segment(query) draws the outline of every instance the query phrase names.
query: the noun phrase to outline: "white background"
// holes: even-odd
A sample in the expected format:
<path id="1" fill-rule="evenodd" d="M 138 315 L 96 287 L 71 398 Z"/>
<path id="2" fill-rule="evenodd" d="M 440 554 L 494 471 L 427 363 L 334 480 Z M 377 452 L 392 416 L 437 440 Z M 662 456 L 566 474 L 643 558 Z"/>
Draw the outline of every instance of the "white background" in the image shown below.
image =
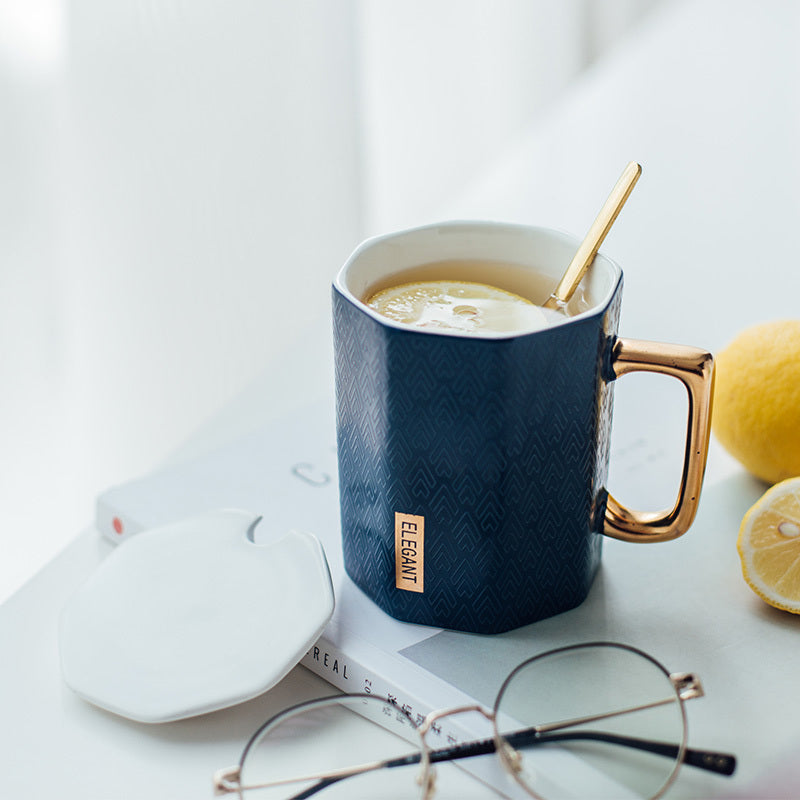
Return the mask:
<path id="1" fill-rule="evenodd" d="M 0 599 L 7 596 L 93 517 L 93 499 L 98 491 L 156 467 L 211 414 L 240 392 L 312 320 L 327 312 L 330 279 L 349 252 L 365 235 L 440 218 L 438 210 L 480 175 L 565 94 L 577 74 L 609 53 L 657 3 L 653 0 L 405 0 L 306 0 L 302 2 L 187 0 L 0 0 L 0 548 Z"/>

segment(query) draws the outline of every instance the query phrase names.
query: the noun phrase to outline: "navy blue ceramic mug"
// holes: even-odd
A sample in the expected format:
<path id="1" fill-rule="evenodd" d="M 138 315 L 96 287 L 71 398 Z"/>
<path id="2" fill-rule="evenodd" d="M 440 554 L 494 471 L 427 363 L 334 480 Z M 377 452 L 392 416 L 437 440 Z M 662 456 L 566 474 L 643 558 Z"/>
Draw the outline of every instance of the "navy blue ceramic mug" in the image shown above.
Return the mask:
<path id="1" fill-rule="evenodd" d="M 696 512 L 707 454 L 713 369 L 712 355 L 697 348 L 631 340 L 617 337 L 623 275 L 616 263 L 599 253 L 563 321 L 540 330 L 477 336 L 444 330 L 412 328 L 382 316 L 364 302 L 375 290 L 413 280 L 458 279 L 492 284 L 541 304 L 550 296 L 580 241 L 550 229 L 485 222 L 455 222 L 423 227 L 372 239 L 359 246 L 336 277 L 333 288 L 338 457 L 343 555 L 348 576 L 381 608 L 400 620 L 479 633 L 497 633 L 570 609 L 584 601 L 599 564 L 604 534 L 630 541 L 662 541 L 678 537 L 689 528 Z M 689 396 L 685 459 L 679 493 L 672 510 L 642 513 L 622 506 L 606 490 L 614 380 L 635 369 L 659 372 L 682 380 Z"/>

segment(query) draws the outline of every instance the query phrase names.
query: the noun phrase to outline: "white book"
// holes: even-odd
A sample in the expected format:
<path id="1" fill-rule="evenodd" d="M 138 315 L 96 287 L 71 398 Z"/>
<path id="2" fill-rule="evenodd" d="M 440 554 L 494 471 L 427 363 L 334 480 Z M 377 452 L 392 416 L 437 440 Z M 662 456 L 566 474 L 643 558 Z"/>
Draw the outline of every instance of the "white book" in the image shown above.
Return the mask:
<path id="1" fill-rule="evenodd" d="M 311 532 L 323 543 L 329 564 L 336 598 L 335 612 L 323 635 L 300 662 L 342 691 L 372 693 L 397 703 L 419 721 L 431 710 L 478 703 L 490 709 L 504 677 L 523 659 L 561 643 L 552 638 L 563 626 L 534 624 L 500 635 L 476 635 L 398 622 L 371 602 L 345 574 L 341 551 L 333 409 L 327 403 L 300 411 L 207 455 L 157 471 L 141 479 L 108 489 L 97 498 L 96 519 L 100 532 L 119 543 L 138 532 L 217 508 L 240 508 L 264 516 L 256 531 L 256 542 L 279 538 L 291 528 Z M 432 748 L 492 735 L 488 723 L 475 712 L 447 718 L 429 735 Z M 484 756 L 457 763 L 508 798 L 528 798 L 504 773 L 496 757 Z M 589 786 L 607 780 L 574 756 L 552 750 L 553 776 L 585 769 Z"/>

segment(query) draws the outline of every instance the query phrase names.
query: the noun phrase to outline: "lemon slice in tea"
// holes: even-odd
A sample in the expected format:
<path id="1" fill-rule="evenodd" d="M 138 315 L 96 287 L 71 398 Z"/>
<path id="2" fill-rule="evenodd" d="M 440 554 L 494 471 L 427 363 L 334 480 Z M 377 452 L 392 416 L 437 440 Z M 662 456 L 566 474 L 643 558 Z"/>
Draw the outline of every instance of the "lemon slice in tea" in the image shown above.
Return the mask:
<path id="1" fill-rule="evenodd" d="M 770 605 L 800 615 L 800 477 L 785 480 L 771 487 L 746 513 L 741 524 L 738 540 L 738 548 L 744 577 L 750 587 Z"/>
<path id="2" fill-rule="evenodd" d="M 476 335 L 537 330 L 566 320 L 563 313 L 538 306 L 526 298 L 491 285 L 461 280 L 436 280 L 402 284 L 379 291 L 366 301 L 368 305 L 382 315 L 396 322 L 418 328 Z"/>

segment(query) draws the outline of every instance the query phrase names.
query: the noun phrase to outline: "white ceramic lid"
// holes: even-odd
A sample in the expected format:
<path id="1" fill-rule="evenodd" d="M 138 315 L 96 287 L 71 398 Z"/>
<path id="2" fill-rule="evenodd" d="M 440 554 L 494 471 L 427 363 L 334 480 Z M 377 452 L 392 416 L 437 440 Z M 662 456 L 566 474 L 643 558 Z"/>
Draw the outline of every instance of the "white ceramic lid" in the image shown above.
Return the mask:
<path id="1" fill-rule="evenodd" d="M 167 722 L 212 711 L 253 698 L 276 684 L 301 659 L 320 634 L 333 613 L 334 597 L 329 570 L 322 546 L 314 535 L 292 531 L 276 542 L 256 545 L 252 534 L 261 517 L 248 512 L 227 510 L 213 512 L 138 534 L 119 546 L 66 604 L 60 620 L 61 670 L 66 684 L 90 703 L 141 722 Z"/>

